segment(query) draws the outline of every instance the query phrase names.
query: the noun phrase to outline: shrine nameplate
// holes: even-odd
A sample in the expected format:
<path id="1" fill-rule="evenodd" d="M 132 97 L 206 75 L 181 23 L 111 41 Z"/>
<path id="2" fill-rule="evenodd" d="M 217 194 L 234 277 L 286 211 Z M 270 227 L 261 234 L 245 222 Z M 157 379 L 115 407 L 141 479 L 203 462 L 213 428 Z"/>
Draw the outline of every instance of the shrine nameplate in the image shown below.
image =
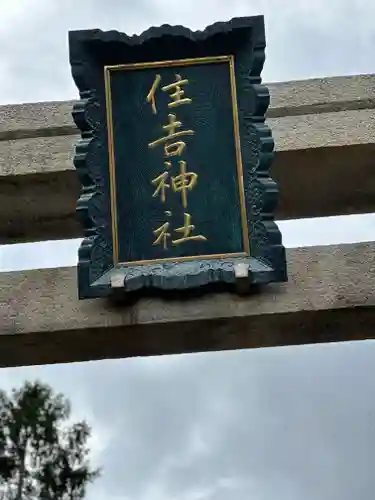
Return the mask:
<path id="1" fill-rule="evenodd" d="M 286 280 L 285 251 L 273 215 L 277 200 L 277 186 L 269 177 L 274 145 L 271 132 L 264 122 L 269 100 L 267 88 L 261 84 L 260 74 L 264 60 L 264 22 L 261 16 L 250 18 L 238 18 L 226 23 L 218 23 L 201 32 L 194 33 L 183 27 L 162 26 L 132 37 L 116 32 L 104 33 L 98 30 L 70 32 L 70 60 L 74 79 L 80 92 L 81 101 L 74 105 L 73 117 L 83 136 L 76 147 L 74 162 L 82 187 L 77 209 L 83 223 L 85 237 L 79 250 L 78 271 L 79 296 L 83 298 L 107 295 L 118 288 L 128 291 L 144 288 L 175 289 L 193 288 L 219 282 L 228 283 L 245 282 L 248 286 Z"/>

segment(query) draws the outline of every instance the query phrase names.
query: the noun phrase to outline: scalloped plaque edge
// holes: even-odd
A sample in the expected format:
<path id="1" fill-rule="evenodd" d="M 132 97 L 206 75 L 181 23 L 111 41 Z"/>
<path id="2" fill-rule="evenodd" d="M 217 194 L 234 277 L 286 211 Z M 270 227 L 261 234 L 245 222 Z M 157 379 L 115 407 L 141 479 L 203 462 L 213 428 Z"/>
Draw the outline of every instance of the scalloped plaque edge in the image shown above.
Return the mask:
<path id="1" fill-rule="evenodd" d="M 126 292 L 142 288 L 176 289 L 193 288 L 219 282 L 234 283 L 236 279 L 234 269 L 236 262 L 247 264 L 249 271 L 247 279 L 250 285 L 287 281 L 286 255 L 281 233 L 273 218 L 278 199 L 278 187 L 269 174 L 274 156 L 274 143 L 270 129 L 264 122 L 270 99 L 268 88 L 262 84 L 261 73 L 265 59 L 264 16 L 234 18 L 227 22 L 217 22 L 200 31 L 192 31 L 186 27 L 165 25 L 149 28 L 141 34 L 129 36 L 118 31 L 84 30 L 69 32 L 69 44 L 71 71 L 81 99 L 73 105 L 72 117 L 82 136 L 76 146 L 73 161 L 81 186 L 80 198 L 77 203 L 77 211 L 85 236 L 78 251 L 77 279 L 79 299 L 107 296 L 113 293 L 111 282 L 115 273 Z M 112 239 L 108 225 L 111 216 L 108 208 L 98 172 L 102 167 L 95 164 L 95 149 L 102 147 L 100 133 L 102 123 L 97 113 L 101 103 L 90 80 L 90 68 L 87 47 L 89 43 L 98 41 L 105 43 L 119 42 L 131 46 L 141 45 L 152 40 L 156 41 L 164 36 L 180 37 L 199 42 L 216 35 L 242 29 L 251 29 L 252 53 L 252 66 L 242 83 L 251 100 L 251 110 L 239 109 L 241 143 L 245 188 L 245 200 L 247 209 L 251 257 L 244 259 L 233 259 L 199 260 L 142 266 L 114 267 L 108 256 L 112 254 Z M 100 255 L 107 255 L 107 260 L 100 260 Z M 236 82 L 239 87 L 239 76 L 236 74 Z M 254 137 L 256 141 L 254 154 Z"/>

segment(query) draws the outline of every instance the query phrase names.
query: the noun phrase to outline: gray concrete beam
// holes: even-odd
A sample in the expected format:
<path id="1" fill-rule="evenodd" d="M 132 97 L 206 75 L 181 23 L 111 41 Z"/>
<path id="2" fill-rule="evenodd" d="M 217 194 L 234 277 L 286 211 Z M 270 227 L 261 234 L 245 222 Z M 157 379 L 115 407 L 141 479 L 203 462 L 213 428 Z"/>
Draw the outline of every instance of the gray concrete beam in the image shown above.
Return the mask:
<path id="1" fill-rule="evenodd" d="M 369 108 L 365 110 L 345 111 L 330 113 L 305 115 L 268 119 L 267 123 L 271 127 L 277 152 L 303 150 L 315 148 L 340 147 L 362 144 L 375 144 L 375 112 Z M 74 148 L 80 136 L 76 135 L 63 135 L 65 136 L 45 137 L 0 141 L 0 182 L 4 176 L 40 174 L 47 174 L 61 171 L 74 170 L 72 162 Z"/>
<path id="2" fill-rule="evenodd" d="M 375 75 L 357 75 L 350 76 L 294 81 L 268 84 L 271 98 L 269 117 L 277 117 L 341 111 L 356 109 L 375 108 L 375 102 L 374 90 L 375 86 Z M 77 133 L 71 115 L 71 111 L 74 101 L 56 101 L 54 102 L 30 103 L 0 106 L 0 140 L 57 135 L 67 135 Z"/>
<path id="3" fill-rule="evenodd" d="M 332 112 L 359 109 L 369 109 L 375 107 L 375 97 L 374 93 L 375 79 L 375 75 L 367 75 L 343 76 L 328 78 L 303 80 L 268 84 L 271 97 L 271 102 L 268 117 L 278 117 L 295 115 L 314 114 L 325 112 Z"/>
<path id="4" fill-rule="evenodd" d="M 277 218 L 282 219 L 375 212 L 375 178 L 372 174 L 375 148 L 375 99 L 374 95 L 375 75 L 359 76 L 270 84 L 272 99 L 268 122 L 272 129 L 276 144 L 276 157 L 273 167 L 273 176 L 279 183 L 281 194 Z M 42 103 L 0 107 L 0 243 L 75 237 L 81 236 L 82 232 L 75 215 L 75 205 L 80 191 L 72 163 L 73 148 L 77 138 L 71 115 L 72 102 Z"/>
<path id="5" fill-rule="evenodd" d="M 5 273 L 0 274 L 0 366 L 28 365 L 178 353 L 355 340 L 375 338 L 375 243 L 359 243 L 351 245 L 301 248 L 288 251 L 289 283 L 267 286 L 262 293 L 244 297 L 223 293 L 182 300 L 148 297 L 124 306 L 114 305 L 102 299 L 77 301 L 76 268 L 66 268 Z"/>
<path id="6" fill-rule="evenodd" d="M 285 219 L 363 213 L 375 211 L 375 178 L 373 174 L 373 161 L 375 150 L 375 113 L 365 110 L 273 119 L 273 128 L 277 143 L 276 157 L 273 166 L 273 177 L 278 181 L 281 195 L 277 215 L 277 219 Z M 51 138 L 39 138 L 0 142 L 0 164 L 2 168 L 0 175 L 0 243 L 8 243 L 16 241 L 31 241 L 75 237 L 80 237 L 82 232 L 75 215 L 76 202 L 79 195 L 79 185 L 71 160 L 76 136 L 60 136 Z"/>

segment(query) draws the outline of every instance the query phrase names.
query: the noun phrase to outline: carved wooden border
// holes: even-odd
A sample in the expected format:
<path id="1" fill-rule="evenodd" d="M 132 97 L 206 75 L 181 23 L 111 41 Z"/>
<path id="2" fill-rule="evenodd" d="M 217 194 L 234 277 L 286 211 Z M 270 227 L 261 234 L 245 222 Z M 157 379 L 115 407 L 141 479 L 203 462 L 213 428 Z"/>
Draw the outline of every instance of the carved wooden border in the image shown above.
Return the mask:
<path id="1" fill-rule="evenodd" d="M 249 273 L 245 278 L 250 285 L 287 280 L 285 252 L 280 231 L 273 220 L 278 197 L 277 184 L 270 178 L 270 169 L 274 155 L 274 143 L 271 132 L 265 122 L 265 115 L 270 101 L 268 89 L 261 82 L 261 73 L 265 58 L 264 16 L 235 18 L 228 22 L 215 23 L 202 31 L 193 32 L 186 27 L 164 25 L 158 28 L 152 27 L 140 35 L 129 36 L 115 31 L 104 32 L 97 30 L 73 31 L 69 33 L 70 60 L 73 78 L 79 90 L 81 101 L 74 105 L 73 118 L 81 133 L 81 138 L 76 146 L 74 161 L 81 185 L 81 195 L 77 204 L 77 212 L 84 228 L 84 239 L 79 249 L 78 260 L 78 285 L 80 298 L 96 297 L 110 295 L 114 283 L 128 291 L 142 288 L 177 289 L 193 288 L 217 282 L 236 283 L 236 264 L 246 264 Z M 114 268 L 112 247 L 108 149 L 103 69 L 105 65 L 139 62 L 147 62 L 147 54 L 152 46 L 153 54 L 161 43 L 160 51 L 164 54 L 168 46 L 172 52 L 177 45 L 185 42 L 184 53 L 169 54 L 157 59 L 178 59 L 201 56 L 234 55 L 235 63 L 238 111 L 250 247 L 251 257 L 140 265 Z M 200 53 L 201 47 L 205 42 L 206 53 Z M 165 44 L 167 37 L 175 39 Z"/>

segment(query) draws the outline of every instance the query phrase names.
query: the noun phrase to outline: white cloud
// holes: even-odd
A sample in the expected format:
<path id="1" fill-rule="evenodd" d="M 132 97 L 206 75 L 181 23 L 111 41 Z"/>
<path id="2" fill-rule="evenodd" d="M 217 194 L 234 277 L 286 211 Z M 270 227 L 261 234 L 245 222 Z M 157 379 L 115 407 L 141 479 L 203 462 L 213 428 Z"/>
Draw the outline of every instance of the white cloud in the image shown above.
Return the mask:
<path id="1" fill-rule="evenodd" d="M 26 379 L 41 378 L 70 397 L 77 418 L 86 417 L 94 431 L 94 461 L 103 466 L 103 476 L 90 490 L 89 500 L 125 498 L 136 500 L 179 497 L 183 500 L 192 500 L 198 497 L 226 500 L 234 495 L 240 500 L 253 496 L 261 500 L 272 500 L 277 493 L 278 498 L 291 500 L 324 498 L 330 500 L 353 498 L 370 499 L 374 484 L 372 466 L 375 455 L 375 435 L 372 431 L 375 405 L 375 386 L 371 383 L 375 358 L 375 343 L 365 342 L 309 347 L 287 348 L 142 359 L 107 361 L 45 367 L 4 370 L 0 371 L 0 386 L 8 388 Z"/>
<path id="2" fill-rule="evenodd" d="M 321 346 L 112 361 L 0 370 L 0 388 L 18 386 L 26 379 L 42 379 L 71 398 L 75 418 L 86 418 L 93 427 L 93 460 L 104 467 L 104 475 L 90 490 L 89 500 L 153 500 L 176 497 L 180 500 L 237 499 L 324 500 L 371 499 L 374 491 L 375 436 L 373 429 L 375 403 L 374 376 L 375 342 Z M 54 2 L 46 0 L 2 0 L 0 34 L 0 99 L 3 103 L 71 98 L 77 96 L 68 65 L 67 30 L 88 28 L 118 29 L 133 33 L 164 22 L 184 24 L 194 29 L 239 15 L 265 14 L 268 40 L 267 61 L 263 78 L 270 81 L 333 75 L 372 72 L 375 35 L 375 4 L 369 0 L 259 0 L 255 1 L 192 0 L 177 4 L 168 0 L 129 2 L 93 0 Z M 280 224 L 286 247 L 373 240 L 375 218 L 371 215 L 284 222 Z M 78 240 L 1 247 L 0 266 L 2 270 L 76 265 Z"/>
<path id="3" fill-rule="evenodd" d="M 208 0 L 203 3 L 196 0 L 181 2 L 177 5 L 170 0 L 144 0 L 134 3 L 113 0 L 109 2 L 90 0 L 56 2 L 37 0 L 3 1 L 0 7 L 2 22 L 0 28 L 0 66 L 3 70 L 0 86 L 0 102 L 4 103 L 75 98 L 78 94 L 71 78 L 68 60 L 67 32 L 73 29 L 101 28 L 105 30 L 116 29 L 132 34 L 139 33 L 152 25 L 159 25 L 164 23 L 183 24 L 193 29 L 201 29 L 217 20 L 227 20 L 235 16 L 264 14 L 268 41 L 267 57 L 264 74 L 265 81 L 286 80 L 340 74 L 367 73 L 373 71 L 372 51 L 375 35 L 375 29 L 372 20 L 375 14 L 375 4 L 369 0 L 314 0 L 260 0 L 249 3 L 245 0 Z"/>

